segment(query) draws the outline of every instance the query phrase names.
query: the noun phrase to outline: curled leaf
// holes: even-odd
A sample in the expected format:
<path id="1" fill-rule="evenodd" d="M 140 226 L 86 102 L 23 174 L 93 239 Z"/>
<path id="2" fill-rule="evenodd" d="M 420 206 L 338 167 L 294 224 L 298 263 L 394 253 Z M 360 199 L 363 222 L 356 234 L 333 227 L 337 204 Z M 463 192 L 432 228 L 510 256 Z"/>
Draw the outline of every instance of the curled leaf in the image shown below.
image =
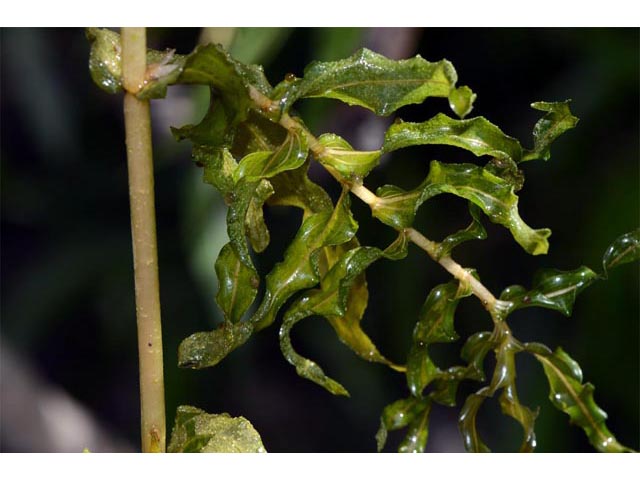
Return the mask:
<path id="1" fill-rule="evenodd" d="M 449 100 L 450 108 L 461 118 L 463 118 L 470 113 L 473 108 L 473 104 L 478 96 L 467 86 L 462 86 L 450 91 Z"/>
<path id="2" fill-rule="evenodd" d="M 246 266 L 240 259 L 230 243 L 227 243 L 222 249 L 218 256 L 215 264 L 215 268 L 218 279 L 219 289 L 216 298 L 217 303 L 222 310 L 226 321 L 232 323 L 237 323 L 248 309 L 256 296 L 259 278 L 255 270 Z"/>
<path id="3" fill-rule="evenodd" d="M 469 205 L 469 212 L 472 218 L 471 224 L 466 228 L 448 236 L 444 240 L 438 244 L 436 255 L 437 259 L 450 255 L 452 250 L 460 244 L 470 240 L 481 240 L 486 239 L 487 233 L 480 221 L 480 216 L 481 210 L 474 204 L 470 202 Z"/>
<path id="4" fill-rule="evenodd" d="M 182 341 L 178 350 L 178 366 L 182 368 L 187 368 L 198 369 L 210 367 L 217 364 L 231 352 L 246 342 L 250 337 L 254 330 L 253 325 L 246 322 L 235 323 L 235 324 L 225 322 L 218 328 L 209 332 L 198 332 L 191 335 Z"/>
<path id="5" fill-rule="evenodd" d="M 476 425 L 476 418 L 479 410 L 488 394 L 488 387 L 485 387 L 477 392 L 468 396 L 459 414 L 458 426 L 463 438 L 465 449 L 470 452 L 483 453 L 490 452 L 489 448 L 482 441 L 479 436 Z"/>
<path id="6" fill-rule="evenodd" d="M 319 161 L 323 164 L 341 173 L 345 178 L 357 178 L 361 180 L 377 165 L 382 151 L 357 151 L 347 142 L 336 134 L 324 134 L 317 140 L 324 148 L 322 153 L 319 157 Z"/>
<path id="7" fill-rule="evenodd" d="M 394 431 L 405 427 L 411 424 L 420 417 L 423 412 L 427 411 L 427 417 L 430 410 L 430 401 L 427 397 L 422 399 L 414 397 L 399 400 L 385 407 L 381 415 L 379 431 L 376 433 L 377 447 L 379 453 L 383 449 L 387 439 L 388 431 Z M 425 429 L 428 427 L 425 421 Z M 426 435 L 422 435 L 425 437 L 426 444 Z"/>
<path id="8" fill-rule="evenodd" d="M 570 99 L 562 102 L 536 102 L 531 105 L 536 110 L 547 112 L 536 124 L 533 131 L 534 142 L 534 146 L 532 150 L 526 152 L 521 161 L 526 161 L 538 159 L 547 160 L 550 158 L 550 146 L 553 141 L 566 131 L 574 127 L 578 122 L 578 118 L 573 115 L 569 108 Z"/>
<path id="9" fill-rule="evenodd" d="M 228 413 L 216 414 L 209 414 L 202 410 L 191 406 L 178 406 L 175 423 L 167 451 L 171 453 L 266 453 L 259 434 L 248 420 L 243 417 L 231 417 Z"/>
<path id="10" fill-rule="evenodd" d="M 605 276 L 607 276 L 610 269 L 618 266 L 627 263 L 640 259 L 640 228 L 625 234 L 617 238 L 607 249 L 603 257 L 603 268 Z"/>

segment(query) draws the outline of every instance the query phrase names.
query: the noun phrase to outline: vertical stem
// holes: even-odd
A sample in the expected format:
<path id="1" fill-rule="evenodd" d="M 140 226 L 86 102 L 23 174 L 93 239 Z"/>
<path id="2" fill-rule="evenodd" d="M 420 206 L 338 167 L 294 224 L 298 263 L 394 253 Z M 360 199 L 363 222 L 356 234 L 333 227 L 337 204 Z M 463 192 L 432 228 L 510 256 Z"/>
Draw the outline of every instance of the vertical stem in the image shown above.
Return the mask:
<path id="1" fill-rule="evenodd" d="M 163 368 L 163 355 L 159 290 L 152 151 L 149 101 L 138 100 L 135 96 L 143 82 L 146 69 L 146 28 L 122 28 L 123 83 L 125 88 L 124 109 L 128 168 L 134 269 L 139 361 L 141 412 L 141 439 L 143 452 L 164 452 L 166 431 Z"/>

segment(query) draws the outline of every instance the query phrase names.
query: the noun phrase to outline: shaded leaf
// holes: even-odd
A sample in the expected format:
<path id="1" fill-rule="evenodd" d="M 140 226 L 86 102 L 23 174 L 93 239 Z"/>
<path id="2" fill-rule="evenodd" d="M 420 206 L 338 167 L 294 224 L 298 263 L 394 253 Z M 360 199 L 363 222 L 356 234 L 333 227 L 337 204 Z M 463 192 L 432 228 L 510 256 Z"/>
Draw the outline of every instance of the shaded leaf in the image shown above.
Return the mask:
<path id="1" fill-rule="evenodd" d="M 534 148 L 526 153 L 521 161 L 526 161 L 538 159 L 548 160 L 550 157 L 550 146 L 553 141 L 566 131 L 575 127 L 578 122 L 578 118 L 573 116 L 569 108 L 570 99 L 562 102 L 536 102 L 531 105 L 536 110 L 547 112 L 536 124 L 533 131 L 534 143 Z"/>
<path id="2" fill-rule="evenodd" d="M 470 202 L 469 205 L 469 211 L 472 217 L 472 221 L 470 225 L 463 230 L 457 232 L 446 237 L 443 241 L 438 244 L 436 255 L 437 259 L 450 255 L 452 250 L 460 244 L 470 240 L 483 240 L 487 238 L 487 233 L 480 221 L 480 216 L 481 210 L 474 204 Z"/>
<path id="3" fill-rule="evenodd" d="M 503 413 L 510 416 L 520 424 L 523 430 L 523 441 L 518 451 L 525 453 L 534 451 L 536 444 L 536 438 L 534 430 L 534 426 L 535 420 L 539 411 L 533 411 L 519 402 L 515 387 L 515 382 L 504 388 L 499 399 L 500 406 Z"/>
<path id="4" fill-rule="evenodd" d="M 465 343 L 461 351 L 461 358 L 468 362 L 468 368 L 469 370 L 467 374 L 469 378 L 479 381 L 484 381 L 485 377 L 483 365 L 486 355 L 497 346 L 497 342 L 492 332 L 479 332 L 469 337 Z"/>
<path id="5" fill-rule="evenodd" d="M 179 346 L 178 353 L 178 366 L 182 368 L 187 368 L 198 369 L 210 367 L 217 364 L 231 352 L 246 342 L 250 337 L 254 329 L 252 324 L 246 322 L 232 323 L 225 322 L 216 329 L 209 332 L 198 332 L 191 335 L 182 341 Z"/>
<path id="6" fill-rule="evenodd" d="M 228 413 L 216 414 L 209 414 L 202 410 L 191 406 L 179 406 L 177 410 L 176 419 L 167 451 L 171 453 L 266 453 L 259 434 L 245 417 L 231 417 Z"/>
<path id="7" fill-rule="evenodd" d="M 431 119 L 422 123 L 396 122 L 390 126 L 385 135 L 383 146 L 383 151 L 388 152 L 416 145 L 430 145 L 434 144 L 455 146 L 469 151 L 477 156 L 489 155 L 493 157 L 508 158 L 518 162 L 522 155 L 522 148 L 517 140 L 504 134 L 499 128 L 482 117 L 465 120 L 459 120 L 453 119 L 443 114 L 438 114 Z"/>
<path id="8" fill-rule="evenodd" d="M 607 276 L 610 269 L 618 266 L 627 263 L 640 259 L 640 228 L 625 234 L 617 238 L 607 249 L 603 257 L 603 268 L 605 276 Z"/>
<path id="9" fill-rule="evenodd" d="M 462 86 L 455 89 L 452 89 L 449 95 L 449 104 L 451 109 L 461 118 L 463 118 L 470 113 L 473 108 L 473 105 L 477 97 L 468 86 Z"/>
<path id="10" fill-rule="evenodd" d="M 222 310 L 226 321 L 232 323 L 237 323 L 242 317 L 252 303 L 257 293 L 257 288 L 259 284 L 259 278 L 255 270 L 246 266 L 240 259 L 230 243 L 227 243 L 222 249 L 218 256 L 215 265 L 215 269 L 218 279 L 219 287 L 216 299 L 217 303 Z"/>
<path id="11" fill-rule="evenodd" d="M 465 449 L 470 452 L 486 453 L 490 451 L 488 447 L 481 440 L 477 431 L 476 422 L 477 414 L 484 401 L 487 397 L 488 387 L 485 387 L 477 392 L 468 396 L 460 412 L 458 426 L 463 438 Z"/>
<path id="12" fill-rule="evenodd" d="M 428 438 L 429 417 L 431 408 L 431 402 L 427 401 L 424 408 L 417 417 L 412 420 L 408 427 L 407 434 L 401 443 L 400 443 L 398 451 L 401 453 L 421 453 L 425 450 Z"/>
<path id="13" fill-rule="evenodd" d="M 378 115 L 387 116 L 404 105 L 420 103 L 429 97 L 448 97 L 457 80 L 457 75 L 451 63 L 445 60 L 434 63 L 429 62 L 418 56 L 405 60 L 395 61 L 366 49 L 361 49 L 352 56 L 342 60 L 330 62 L 313 62 L 305 69 L 303 78 L 276 87 L 278 94 L 275 98 L 280 104 L 282 111 L 287 111 L 297 99 L 307 97 L 317 97 L 338 99 L 350 105 L 358 105 L 373 111 Z"/>
<path id="14" fill-rule="evenodd" d="M 195 146 L 193 149 L 193 159 L 196 164 L 201 165 L 204 169 L 203 180 L 220 191 L 224 198 L 226 203 L 232 202 L 232 194 L 234 187 L 233 173 L 238 164 L 226 148 L 214 148 L 206 146 Z"/>
<path id="15" fill-rule="evenodd" d="M 231 146 L 235 134 L 237 121 L 235 121 L 233 110 L 226 107 L 224 103 L 220 101 L 218 96 L 212 89 L 209 109 L 201 121 L 195 125 L 189 124 L 179 128 L 171 127 L 171 131 L 176 141 L 189 140 L 197 147 L 203 146 L 219 148 Z"/>
<path id="16" fill-rule="evenodd" d="M 294 206 L 302 209 L 304 213 L 304 218 L 314 213 L 332 209 L 331 199 L 324 189 L 310 180 L 307 173 L 311 160 L 307 160 L 304 164 L 297 169 L 283 172 L 269 179 L 276 193 L 267 200 L 268 205 Z"/>
<path id="17" fill-rule="evenodd" d="M 383 449 L 387 439 L 388 431 L 394 431 L 406 427 L 416 419 L 426 409 L 431 405 L 429 399 L 423 399 L 412 397 L 408 398 L 399 400 L 385 407 L 381 415 L 380 426 L 376 436 L 377 444 L 377 448 L 379 452 Z"/>
<path id="18" fill-rule="evenodd" d="M 263 64 L 268 64 L 270 59 L 282 46 L 291 32 L 292 28 L 270 27 L 240 27 L 235 29 L 234 35 L 229 50 L 233 57 L 246 64 L 258 63 Z"/>
<path id="19" fill-rule="evenodd" d="M 593 396 L 594 388 L 590 383 L 582 384 L 582 372 L 578 364 L 563 350 L 558 347 L 553 353 L 546 346 L 539 344 L 526 344 L 527 349 L 542 365 L 550 387 L 549 398 L 554 406 L 571 417 L 571 422 L 584 430 L 590 442 L 598 451 L 616 453 L 630 451 L 627 447 L 621 445 L 607 428 L 605 422 L 607 415 L 595 402 Z"/>
<path id="20" fill-rule="evenodd" d="M 234 177 L 237 181 L 242 178 L 245 178 L 249 181 L 272 177 L 284 171 L 296 169 L 302 165 L 307 157 L 308 147 L 305 135 L 298 131 L 294 130 L 290 130 L 284 142 L 280 145 L 273 152 L 267 151 L 260 151 L 250 153 L 242 159 L 234 173 Z"/>
<path id="21" fill-rule="evenodd" d="M 355 151 L 350 144 L 336 134 L 324 134 L 319 137 L 318 141 L 324 148 L 318 159 L 321 163 L 337 171 L 348 179 L 352 179 L 356 178 L 361 181 L 371 170 L 377 166 L 382 151 Z"/>
<path id="22" fill-rule="evenodd" d="M 598 279 L 598 275 L 590 269 L 584 266 L 571 271 L 562 271 L 554 269 L 544 269 L 537 272 L 534 276 L 532 288 L 527 291 L 524 287 L 517 285 L 508 287 L 502 292 L 500 299 L 511 303 L 504 312 L 508 314 L 518 309 L 530 307 L 541 307 L 558 311 L 566 316 L 570 316 L 577 295 Z"/>

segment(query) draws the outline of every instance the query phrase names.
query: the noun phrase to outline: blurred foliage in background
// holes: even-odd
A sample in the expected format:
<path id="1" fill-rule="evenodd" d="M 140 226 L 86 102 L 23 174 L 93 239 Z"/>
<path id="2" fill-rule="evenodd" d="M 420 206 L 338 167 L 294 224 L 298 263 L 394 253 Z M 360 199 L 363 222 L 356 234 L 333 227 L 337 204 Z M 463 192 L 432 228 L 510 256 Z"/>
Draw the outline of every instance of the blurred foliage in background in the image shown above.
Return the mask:
<path id="1" fill-rule="evenodd" d="M 9 400 L 27 379 L 10 371 L 7 355 L 74 399 L 117 441 L 118 449 L 137 449 L 139 430 L 136 336 L 127 185 L 121 96 L 108 96 L 92 83 L 87 67 L 89 45 L 81 29 L 2 29 L 1 162 L 1 273 L 2 409 L 0 447 L 2 451 L 64 451 L 61 442 L 16 441 L 15 430 L 31 431 L 28 423 L 17 424 Z M 500 228 L 486 222 L 489 239 L 459 247 L 455 258 L 464 266 L 475 267 L 494 294 L 515 282 L 528 285 L 534 271 L 545 266 L 571 270 L 583 264 L 598 270 L 603 251 L 618 235 L 636 228 L 640 219 L 639 176 L 639 29 L 524 29 L 276 28 L 272 29 L 150 29 L 149 47 L 188 53 L 201 40 L 226 43 L 241 61 L 261 63 L 273 85 L 290 72 L 299 75 L 309 61 L 341 59 L 363 46 L 395 59 L 420 54 L 428 60 L 450 59 L 458 71 L 461 85 L 469 85 L 478 95 L 473 114 L 483 115 L 529 147 L 531 129 L 538 116 L 529 103 L 573 99 L 572 110 L 581 119 L 578 127 L 554 144 L 552 160 L 524 165 L 527 179 L 519 200 L 522 214 L 532 226 L 552 228 L 550 254 L 531 258 Z M 190 333 L 213 328 L 222 318 L 215 305 L 216 280 L 212 264 L 226 239 L 224 202 L 214 190 L 201 182 L 201 171 L 190 161 L 190 145 L 174 142 L 168 128 L 198 121 L 207 109 L 208 93 L 202 88 L 172 87 L 166 100 L 152 102 L 161 293 L 169 428 L 179 404 L 193 404 L 208 411 L 249 417 L 270 452 L 374 451 L 380 412 L 385 405 L 407 394 L 403 376 L 381 366 L 364 362 L 340 343 L 326 321 L 302 322 L 293 338 L 297 348 L 351 390 L 352 398 L 337 398 L 298 376 L 279 351 L 276 326 L 263 331 L 213 369 L 199 371 L 179 370 L 176 365 L 177 344 Z M 622 443 L 639 448 L 639 273 L 635 263 L 616 270 L 607 282 L 598 282 L 577 299 L 572 319 L 548 310 L 523 310 L 509 322 L 518 338 L 562 346 L 581 364 L 586 380 L 596 384 L 595 400 L 609 413 L 609 427 Z M 404 262 L 378 262 L 366 273 L 372 297 L 362 325 L 386 357 L 404 363 L 419 309 L 431 287 L 448 279 L 447 273 L 415 248 Z M 592 451 L 585 436 L 548 402 L 546 381 L 539 366 L 525 360 L 518 366 L 520 395 L 526 405 L 542 407 L 537 423 L 538 451 Z M 297 110 L 314 133 L 336 132 L 358 149 L 379 148 L 390 119 L 379 119 L 369 112 L 327 100 L 306 100 Z M 449 149 L 429 145 L 388 156 L 365 182 L 373 190 L 386 182 L 412 188 L 427 172 L 429 160 L 475 161 Z M 422 207 L 415 227 L 436 240 L 467 225 L 466 202 L 447 195 Z M 480 415 L 479 431 L 495 450 L 516 451 L 520 441 L 519 425 L 500 414 L 497 402 L 489 402 Z M 258 262 L 263 273 L 282 257 L 282 245 L 295 235 L 297 216 L 275 206 L 265 211 L 273 242 Z M 433 408 L 428 451 L 463 451 L 456 424 L 458 409 Z M 368 208 L 353 201 L 362 243 L 381 245 L 395 233 L 370 217 Z M 477 301 L 461 303 L 456 320 L 461 338 L 490 326 Z M 444 108 L 443 99 L 404 108 L 397 115 L 408 121 L 423 121 Z M 45 398 L 21 404 L 27 422 L 39 422 Z M 434 358 L 453 364 L 459 344 L 435 350 Z M 310 176 L 334 192 L 334 182 L 319 169 Z M 403 434 L 391 435 L 390 449 Z M 464 394 L 478 387 L 468 382 Z"/>

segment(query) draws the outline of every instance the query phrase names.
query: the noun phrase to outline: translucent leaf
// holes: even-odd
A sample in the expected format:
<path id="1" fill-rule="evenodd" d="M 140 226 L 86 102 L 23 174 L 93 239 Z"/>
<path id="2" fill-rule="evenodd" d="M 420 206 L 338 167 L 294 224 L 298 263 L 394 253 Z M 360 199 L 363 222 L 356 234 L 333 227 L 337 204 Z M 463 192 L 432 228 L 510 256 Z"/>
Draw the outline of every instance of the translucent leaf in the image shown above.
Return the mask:
<path id="1" fill-rule="evenodd" d="M 460 412 L 458 426 L 463 438 L 465 449 L 470 452 L 486 453 L 490 451 L 488 447 L 481 440 L 477 431 L 476 422 L 477 414 L 484 401 L 487 397 L 488 387 L 487 386 L 475 393 L 468 396 Z"/>
<path id="2" fill-rule="evenodd" d="M 324 148 L 323 152 L 318 159 L 321 163 L 337 171 L 348 179 L 352 179 L 356 178 L 362 180 L 371 170 L 377 166 L 381 151 L 357 151 L 353 149 L 349 143 L 337 135 L 333 134 L 323 134 L 318 140 Z"/>
<path id="3" fill-rule="evenodd" d="M 412 423 L 426 409 L 430 409 L 430 400 L 413 397 L 399 400 L 385 407 L 381 415 L 380 426 L 376 435 L 377 447 L 379 452 L 383 449 L 387 439 L 388 431 L 394 431 L 405 427 Z"/>
<path id="4" fill-rule="evenodd" d="M 463 118 L 470 113 L 473 108 L 473 104 L 478 96 L 467 86 L 462 86 L 450 91 L 449 100 L 450 108 L 461 118 Z"/>
<path id="5" fill-rule="evenodd" d="M 232 323 L 237 323 L 242 317 L 252 303 L 256 295 L 259 282 L 259 278 L 256 271 L 246 266 L 238 256 L 230 243 L 224 246 L 219 254 L 215 264 L 215 269 L 218 279 L 219 288 L 216 298 L 217 303 L 222 310 L 226 321 Z"/>
<path id="6" fill-rule="evenodd" d="M 607 417 L 606 413 L 598 407 L 593 398 L 594 388 L 590 383 L 582 384 L 582 373 L 578 364 L 565 352 L 559 347 L 554 353 L 542 344 L 527 344 L 527 350 L 531 352 L 542 365 L 550 387 L 549 397 L 554 406 L 571 417 L 571 422 L 584 430 L 591 444 L 599 451 L 613 453 L 630 451 L 630 449 L 620 444 L 606 426 L 605 421 Z"/>
<path id="7" fill-rule="evenodd" d="M 274 97 L 280 104 L 282 111 L 287 111 L 297 99 L 305 97 L 317 97 L 338 99 L 350 105 L 358 105 L 373 111 L 378 115 L 387 116 L 404 105 L 420 103 L 429 97 L 448 97 L 457 80 L 456 72 L 450 62 L 444 60 L 434 63 L 429 62 L 418 56 L 405 60 L 395 61 L 366 49 L 361 49 L 352 56 L 342 60 L 330 62 L 314 62 L 305 69 L 303 78 L 276 86 L 277 93 Z"/>
<path id="8" fill-rule="evenodd" d="M 184 339 L 179 346 L 178 353 L 178 367 L 185 368 L 199 369 L 214 366 L 227 356 L 231 352 L 246 342 L 250 337 L 254 329 L 252 324 L 245 322 L 236 323 L 234 324 L 225 322 L 218 328 L 209 332 L 197 332 Z"/>
<path id="9" fill-rule="evenodd" d="M 245 177 L 248 181 L 272 177 L 284 171 L 297 169 L 304 163 L 307 156 L 308 148 L 306 137 L 298 131 L 292 130 L 288 134 L 284 142 L 273 152 L 267 151 L 252 152 L 242 159 L 234 173 L 234 178 L 237 180 Z"/>
<path id="10" fill-rule="evenodd" d="M 445 164 L 432 160 L 429 175 L 422 184 L 412 191 L 406 191 L 394 186 L 385 186 L 377 189 L 378 200 L 372 207 L 372 214 L 384 223 L 397 228 L 406 228 L 411 226 L 417 209 L 423 202 L 436 195 L 443 193 L 449 193 L 467 199 L 482 209 L 492 222 L 503 225 L 510 230 L 515 240 L 531 255 L 545 254 L 549 248 L 547 239 L 551 233 L 548 229 L 531 229 L 521 218 L 518 211 L 518 198 L 513 192 L 514 188 L 512 184 L 482 168 L 471 164 Z"/>
<path id="11" fill-rule="evenodd" d="M 460 244 L 470 240 L 481 240 L 486 239 L 487 233 L 480 221 L 481 210 L 474 203 L 469 203 L 469 211 L 472 217 L 472 221 L 470 225 L 464 229 L 448 236 L 441 242 L 438 245 L 436 254 L 437 258 L 441 258 L 450 255 L 451 251 Z"/>
<path id="12" fill-rule="evenodd" d="M 344 191 L 334 210 L 325 211 L 309 216 L 303 223 L 294 239 L 285 252 L 284 260 L 276 265 L 266 278 L 266 289 L 263 301 L 251 320 L 260 329 L 270 325 L 273 321 L 277 312 L 288 298 L 298 291 L 312 287 L 319 281 L 318 263 L 321 248 L 328 245 L 337 245 L 347 242 L 354 236 L 358 226 L 351 214 L 349 197 Z"/>
<path id="13" fill-rule="evenodd" d="M 625 234 L 617 238 L 607 249 L 603 257 L 603 268 L 605 276 L 608 275 L 609 269 L 640 259 L 640 228 Z"/>
<path id="14" fill-rule="evenodd" d="M 499 128 L 482 117 L 465 120 L 459 120 L 453 119 L 443 114 L 438 114 L 431 119 L 422 123 L 396 122 L 390 126 L 385 135 L 383 146 L 383 151 L 388 152 L 416 145 L 429 145 L 434 144 L 455 146 L 469 151 L 478 157 L 486 155 L 502 158 L 509 158 L 517 162 L 522 158 L 522 148 L 517 140 L 504 134 Z"/>
<path id="15" fill-rule="evenodd" d="M 570 99 L 562 102 L 536 102 L 531 105 L 536 110 L 547 112 L 536 124 L 533 131 L 534 143 L 534 148 L 525 154 L 522 161 L 526 161 L 538 159 L 548 160 L 550 157 L 550 146 L 553 141 L 566 131 L 576 126 L 578 122 L 578 118 L 573 116 L 569 108 Z"/>
<path id="16" fill-rule="evenodd" d="M 231 417 L 228 413 L 218 414 L 209 414 L 202 410 L 191 406 L 178 406 L 175 425 L 173 429 L 170 442 L 167 451 L 171 453 L 266 453 L 260 436 L 248 420 L 243 417 Z"/>
<path id="17" fill-rule="evenodd" d="M 569 271 L 562 271 L 554 269 L 547 269 L 541 270 L 535 274 L 531 290 L 527 291 L 524 287 L 517 285 L 508 287 L 502 292 L 500 299 L 511 303 L 506 310 L 507 314 L 522 308 L 533 307 L 541 307 L 559 311 L 566 316 L 570 316 L 577 295 L 598 279 L 598 275 L 588 268 L 583 266 L 575 270 Z"/>

